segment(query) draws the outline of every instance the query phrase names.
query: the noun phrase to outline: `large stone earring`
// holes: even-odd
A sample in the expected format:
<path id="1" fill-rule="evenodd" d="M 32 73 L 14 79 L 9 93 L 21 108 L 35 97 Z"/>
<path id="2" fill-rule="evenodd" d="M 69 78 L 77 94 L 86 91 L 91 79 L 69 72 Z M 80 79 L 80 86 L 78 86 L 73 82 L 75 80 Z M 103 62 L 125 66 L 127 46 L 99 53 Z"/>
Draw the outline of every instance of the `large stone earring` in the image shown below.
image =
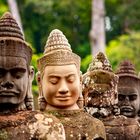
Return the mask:
<path id="1" fill-rule="evenodd" d="M 29 84 L 27 94 L 25 99 L 25 103 L 27 110 L 34 110 L 34 104 L 32 90 L 30 83 L 31 85 L 30 81 L 29 83 L 28 86 Z"/>
<path id="2" fill-rule="evenodd" d="M 39 70 L 36 75 L 36 79 L 39 90 L 38 104 L 39 108 L 40 111 L 44 111 L 46 109 L 47 103 L 44 97 L 43 96 L 41 82 L 41 75 Z"/>
<path id="3" fill-rule="evenodd" d="M 32 66 L 30 66 L 29 71 L 29 76 L 28 85 L 28 89 L 27 94 L 25 99 L 25 103 L 27 110 L 34 110 L 34 104 L 32 90 L 32 82 L 34 78 L 34 67 Z"/>
<path id="4" fill-rule="evenodd" d="M 81 110 L 84 106 L 84 101 L 82 93 L 82 72 L 80 72 L 80 94 L 78 100 L 77 99 L 77 104 Z"/>
<path id="5" fill-rule="evenodd" d="M 39 109 L 40 111 L 44 111 L 46 109 L 47 103 L 44 97 L 43 96 L 39 96 L 38 99 L 38 103 Z"/>
<path id="6" fill-rule="evenodd" d="M 84 100 L 81 92 L 80 95 L 77 101 L 77 104 L 81 110 L 84 106 Z"/>

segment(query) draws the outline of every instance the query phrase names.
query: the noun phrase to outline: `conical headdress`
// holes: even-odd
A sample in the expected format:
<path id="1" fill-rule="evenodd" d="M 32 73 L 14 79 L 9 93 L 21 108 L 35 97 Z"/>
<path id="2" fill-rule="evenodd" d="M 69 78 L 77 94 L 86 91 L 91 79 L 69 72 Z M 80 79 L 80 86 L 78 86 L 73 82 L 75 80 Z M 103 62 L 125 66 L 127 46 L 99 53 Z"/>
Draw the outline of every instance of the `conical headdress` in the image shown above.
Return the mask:
<path id="1" fill-rule="evenodd" d="M 93 83 L 97 83 L 100 84 L 105 83 L 103 84 L 107 83 L 106 84 L 111 82 L 112 80 L 116 78 L 115 74 L 113 73 L 112 68 L 109 61 L 105 55 L 104 53 L 100 52 L 93 58 L 93 60 L 91 64 L 90 64 L 88 69 L 86 73 L 84 74 L 83 79 L 85 79 L 86 81 L 87 77 L 90 77 L 93 81 Z"/>
<path id="2" fill-rule="evenodd" d="M 121 62 L 117 71 L 116 70 L 116 74 L 120 77 L 125 77 L 123 76 L 127 77 L 127 76 L 139 79 L 139 78 L 136 73 L 135 66 L 130 62 L 132 61 L 126 60 L 125 60 Z"/>
<path id="3" fill-rule="evenodd" d="M 99 52 L 93 59 L 92 63 L 89 65 L 88 71 L 99 70 L 105 70 L 109 72 L 112 72 L 112 68 L 109 61 L 105 55 L 103 54 L 105 53 Z"/>
<path id="4" fill-rule="evenodd" d="M 99 52 L 93 59 L 92 63 L 90 64 L 88 69 L 87 71 L 83 76 L 83 93 L 84 97 L 91 94 L 94 99 L 94 105 L 99 107 L 100 106 L 107 106 L 114 105 L 117 101 L 116 94 L 117 96 L 117 90 L 118 76 L 113 73 L 112 68 L 109 61 L 103 52 Z M 97 95 L 97 94 L 99 95 L 94 97 L 93 95 Z"/>
<path id="5" fill-rule="evenodd" d="M 50 34 L 46 43 L 44 52 L 44 56 L 39 59 L 38 62 L 38 67 L 39 71 L 43 71 L 46 66 L 60 65 L 64 65 L 75 64 L 80 71 L 80 57 L 74 53 L 72 51 L 69 43 L 68 42 L 68 41 L 64 35 L 60 30 L 56 29 L 54 29 Z"/>
<path id="6" fill-rule="evenodd" d="M 24 39 L 20 29 L 16 21 L 12 16 L 11 13 L 7 12 L 0 18 L 0 56 L 10 56 L 21 57 L 25 59 L 26 59 L 27 62 L 30 63 L 32 54 L 32 51 L 30 47 Z"/>

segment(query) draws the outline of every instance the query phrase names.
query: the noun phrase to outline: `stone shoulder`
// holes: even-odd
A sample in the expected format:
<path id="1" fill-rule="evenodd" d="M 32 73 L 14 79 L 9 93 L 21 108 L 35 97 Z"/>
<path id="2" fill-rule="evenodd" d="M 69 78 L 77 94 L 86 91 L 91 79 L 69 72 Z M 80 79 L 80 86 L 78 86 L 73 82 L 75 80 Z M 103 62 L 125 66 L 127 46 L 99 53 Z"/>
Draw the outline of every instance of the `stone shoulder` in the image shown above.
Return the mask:
<path id="1" fill-rule="evenodd" d="M 132 125 L 139 126 L 139 123 L 136 119 L 132 118 L 127 118 L 126 116 L 120 115 L 118 116 L 114 116 L 110 118 L 104 119 L 103 121 L 105 125 L 110 125 L 111 124 L 113 126 L 128 126 Z"/>
<path id="2" fill-rule="evenodd" d="M 95 118 L 86 112 L 85 113 L 85 117 L 88 118 L 86 119 L 90 121 L 86 123 L 90 124 L 89 125 L 88 127 L 90 127 L 92 132 L 96 133 L 95 134 L 95 138 L 104 138 L 104 140 L 106 139 L 106 136 L 105 127 L 102 121 L 96 118 Z"/>
<path id="3" fill-rule="evenodd" d="M 21 136 L 18 138 L 27 139 L 36 139 L 59 140 L 65 140 L 65 134 L 63 126 L 59 121 L 58 119 L 51 115 L 42 113 L 43 112 L 35 111 L 23 111 L 12 114 L 6 114 L 0 115 L 0 130 L 1 128 L 0 134 L 0 138 L 4 136 L 3 135 L 8 139 L 13 140 L 16 138 L 18 140 L 17 136 Z"/>

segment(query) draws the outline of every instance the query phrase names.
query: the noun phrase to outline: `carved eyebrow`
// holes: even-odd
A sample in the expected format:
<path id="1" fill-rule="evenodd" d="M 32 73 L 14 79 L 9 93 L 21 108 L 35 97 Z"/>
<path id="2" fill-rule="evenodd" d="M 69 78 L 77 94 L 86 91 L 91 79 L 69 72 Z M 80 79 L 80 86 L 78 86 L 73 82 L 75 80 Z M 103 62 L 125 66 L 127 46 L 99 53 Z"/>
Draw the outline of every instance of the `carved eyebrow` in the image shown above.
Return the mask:
<path id="1" fill-rule="evenodd" d="M 59 74 L 51 74 L 47 77 L 55 77 L 60 78 L 62 76 Z M 71 74 L 64 75 L 64 77 L 69 78 L 67 77 L 75 76 L 77 75 L 73 73 L 69 73 Z"/>
<path id="2" fill-rule="evenodd" d="M 51 78 L 56 77 L 60 77 L 60 75 L 54 74 L 49 74 L 48 78 L 49 77 L 53 77 Z"/>
<path id="3" fill-rule="evenodd" d="M 24 72 L 22 73 L 26 72 L 26 69 L 25 68 L 12 68 L 10 71 L 12 72 L 17 71 Z"/>
<path id="4" fill-rule="evenodd" d="M 76 74 L 69 74 L 65 77 L 68 78 L 74 76 L 75 78 Z"/>
<path id="5" fill-rule="evenodd" d="M 1 68 L 0 69 L 1 70 L 5 70 L 7 69 Z"/>
<path id="6" fill-rule="evenodd" d="M 13 68 L 9 68 L 9 69 L 4 68 L 0 68 L 0 70 L 11 71 L 19 70 L 20 71 L 26 71 L 26 69 L 21 67 L 17 67 Z"/>

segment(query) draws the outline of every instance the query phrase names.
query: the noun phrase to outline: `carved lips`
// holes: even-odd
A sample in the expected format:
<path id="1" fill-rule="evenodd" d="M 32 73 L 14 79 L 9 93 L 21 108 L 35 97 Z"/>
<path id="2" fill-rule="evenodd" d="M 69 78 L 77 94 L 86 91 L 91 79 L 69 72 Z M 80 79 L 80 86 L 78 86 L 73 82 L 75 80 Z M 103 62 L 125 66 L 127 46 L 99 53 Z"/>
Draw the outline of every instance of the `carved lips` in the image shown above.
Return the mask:
<path id="1" fill-rule="evenodd" d="M 0 90 L 0 96 L 18 96 L 19 94 L 19 93 L 15 91 L 5 90 Z"/>

